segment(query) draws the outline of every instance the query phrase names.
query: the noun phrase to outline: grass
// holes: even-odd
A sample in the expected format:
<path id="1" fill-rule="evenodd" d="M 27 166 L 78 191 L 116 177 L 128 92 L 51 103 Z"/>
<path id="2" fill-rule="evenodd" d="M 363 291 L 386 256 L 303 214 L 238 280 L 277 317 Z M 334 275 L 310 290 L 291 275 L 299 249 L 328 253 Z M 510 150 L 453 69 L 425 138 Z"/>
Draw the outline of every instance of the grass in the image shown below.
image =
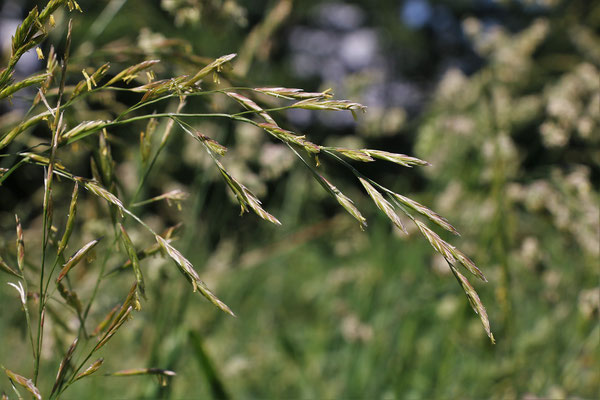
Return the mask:
<path id="1" fill-rule="evenodd" d="M 100 398 L 107 396 L 135 397 L 143 395 L 150 398 L 170 394 L 171 398 L 223 398 L 218 391 L 223 390 L 231 397 L 289 398 L 310 397 L 345 398 L 354 396 L 401 398 L 518 398 L 529 392 L 544 397 L 568 397 L 593 398 L 597 390 L 595 362 L 598 358 L 597 339 L 600 333 L 595 322 L 580 311 L 577 304 L 579 278 L 576 271 L 564 274 L 563 284 L 554 290 L 562 305 L 557 307 L 545 282 L 523 271 L 513 291 L 524 306 L 513 314 L 514 335 L 491 346 L 452 281 L 428 268 L 432 256 L 427 245 L 414 234 L 408 239 L 395 238 L 389 234 L 389 226 L 381 217 L 367 234 L 349 231 L 350 219 L 343 217 L 335 222 L 331 239 L 304 242 L 250 267 L 236 268 L 236 260 L 243 256 L 221 243 L 221 258 L 234 258 L 225 272 L 217 257 L 205 265 L 204 273 L 226 296 L 227 302 L 239 316 L 233 320 L 211 312 L 200 312 L 189 292 L 181 292 L 177 276 L 168 273 L 159 281 L 149 280 L 147 309 L 154 309 L 153 313 L 141 313 L 105 350 L 104 372 L 153 363 L 177 372 L 166 389 L 160 387 L 154 378 L 90 377 L 89 385 L 74 386 L 72 396 L 88 396 L 101 388 Z M 213 367 L 208 367 L 196 349 L 199 336 L 203 351 Z M 488 302 L 494 298 L 494 290 L 482 290 L 482 299 Z M 565 261 L 557 252 L 551 257 L 559 264 Z M 494 309 L 490 317 L 499 319 L 501 310 Z M 109 356 L 116 351 L 125 355 L 126 362 L 120 357 Z M 196 250 L 193 259 L 206 257 Z M 559 326 L 570 326 L 574 329 L 555 329 Z M 226 279 L 233 272 L 237 279 Z M 356 246 L 348 253 L 348 244 Z"/>
<path id="2" fill-rule="evenodd" d="M 382 185 L 361 172 L 362 164 L 388 162 L 400 168 L 428 166 L 427 162 L 411 156 L 379 150 L 323 146 L 304 135 L 279 126 L 282 111 L 293 109 L 357 113 L 366 107 L 351 101 L 334 99 L 331 91 L 308 92 L 298 89 L 239 86 L 240 77 L 227 69 L 235 54 L 195 62 L 194 69 L 158 79 L 168 66 L 154 59 L 124 64 L 113 70 L 107 62 L 98 67 L 78 65 L 72 43 L 78 40 L 70 19 L 62 52 L 36 50 L 47 58 L 46 72 L 14 83 L 11 76 L 19 56 L 44 41 L 56 22 L 51 14 L 60 7 L 79 9 L 75 1 L 57 0 L 32 11 L 15 33 L 11 58 L 0 76 L 0 97 L 7 99 L 27 87 L 41 86 L 22 120 L 4 127 L 0 138 L 3 166 L 0 184 L 16 184 L 29 172 L 37 176 L 38 209 L 29 209 L 22 224 L 17 215 L 16 246 L 2 245 L 3 270 L 21 302 L 8 317 L 21 322 L 6 325 L 9 354 L 1 354 L 5 372 L 18 397 L 23 390 L 52 399 L 63 396 L 89 397 L 90 386 L 104 397 L 238 397 L 352 397 L 359 393 L 372 397 L 476 397 L 488 390 L 490 381 L 498 382 L 492 392 L 500 397 L 533 392 L 591 393 L 595 376 L 580 355 L 588 353 L 590 338 L 598 333 L 585 316 L 546 315 L 536 319 L 533 338 L 527 338 L 529 326 L 510 310 L 502 318 L 511 320 L 510 340 L 496 348 L 484 304 L 461 270 L 487 281 L 484 275 L 466 255 L 446 239 L 457 231 L 446 219 L 425 206 Z M 206 133 L 206 120 L 254 129 L 288 149 L 346 215 L 306 227 L 288 237 L 275 230 L 282 222 L 264 206 L 235 164 L 241 144 Z M 558 321 L 578 324 L 583 342 L 578 353 L 566 344 L 563 363 L 581 372 L 576 378 L 559 368 L 539 379 L 525 358 L 550 338 L 565 340 L 546 331 Z M 207 162 L 192 169 L 189 195 L 178 189 L 152 193 L 153 180 L 168 185 L 174 180 L 168 169 L 181 166 L 182 148 L 196 146 L 195 157 Z M 265 229 L 219 216 L 236 214 L 224 196 L 210 202 L 217 175 L 241 210 L 273 224 Z M 336 165 L 355 178 L 352 199 L 327 179 L 328 165 Z M 249 248 L 232 236 L 231 227 L 241 227 L 264 239 L 265 247 Z M 447 264 L 447 269 L 429 269 L 432 247 Z M 191 296 L 197 291 L 224 313 L 205 308 Z M 308 195 L 293 190 L 285 193 L 282 210 L 290 203 Z M 484 327 L 475 318 L 449 275 L 454 275 Z M 184 203 L 182 213 L 160 209 L 162 202 Z M 511 277 L 511 302 L 519 304 L 520 288 Z M 377 221 L 372 236 L 358 236 L 368 221 Z M 409 236 L 404 242 L 389 233 L 390 223 Z M 388 227 L 370 213 L 377 208 L 387 219 Z M 172 219 L 187 221 L 183 232 Z M 2 300 L 15 305 L 15 293 Z M 217 287 L 225 302 L 209 288 Z M 521 381 L 519 371 L 531 379 Z M 90 385 L 75 384 L 84 378 Z M 444 329 L 428 329 L 441 323 Z"/>

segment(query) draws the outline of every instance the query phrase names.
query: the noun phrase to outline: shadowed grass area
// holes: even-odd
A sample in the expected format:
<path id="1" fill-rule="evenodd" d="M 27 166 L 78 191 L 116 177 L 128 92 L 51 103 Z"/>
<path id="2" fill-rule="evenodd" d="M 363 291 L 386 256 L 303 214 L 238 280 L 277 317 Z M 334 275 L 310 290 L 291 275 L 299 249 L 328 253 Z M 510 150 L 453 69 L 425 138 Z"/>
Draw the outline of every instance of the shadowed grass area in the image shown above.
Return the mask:
<path id="1" fill-rule="evenodd" d="M 490 305 L 490 318 L 499 331 L 497 345 L 490 344 L 460 292 L 444 273 L 432 267 L 429 247 L 416 237 L 401 239 L 391 234 L 383 220 L 367 233 L 348 233 L 346 221 L 338 220 L 342 227 L 334 237 L 305 242 L 249 268 L 236 268 L 233 261 L 225 279 L 219 278 L 219 264 L 215 259 L 204 273 L 213 279 L 238 317 L 232 320 L 199 305 L 196 297 L 180 290 L 181 282 L 177 279 L 166 279 L 148 286 L 149 303 L 125 330 L 111 342 L 102 371 L 106 373 L 129 367 L 152 364 L 177 371 L 167 387 L 160 387 L 152 377 L 91 377 L 87 385 L 74 385 L 72 396 L 89 396 L 96 384 L 103 392 L 95 397 L 156 398 L 340 398 L 519 398 L 529 393 L 552 397 L 594 398 L 597 388 L 598 337 L 600 333 L 596 317 L 584 314 L 577 286 L 581 283 L 577 269 L 556 268 L 561 277 L 558 287 L 525 271 L 515 273 L 518 277 L 512 290 L 518 305 L 512 316 L 510 337 L 503 336 L 499 308 Z M 482 300 L 494 305 L 494 292 L 483 288 Z M 560 265 L 566 261 L 557 253 L 553 259 Z M 492 273 L 489 280 L 493 283 L 498 275 Z"/>

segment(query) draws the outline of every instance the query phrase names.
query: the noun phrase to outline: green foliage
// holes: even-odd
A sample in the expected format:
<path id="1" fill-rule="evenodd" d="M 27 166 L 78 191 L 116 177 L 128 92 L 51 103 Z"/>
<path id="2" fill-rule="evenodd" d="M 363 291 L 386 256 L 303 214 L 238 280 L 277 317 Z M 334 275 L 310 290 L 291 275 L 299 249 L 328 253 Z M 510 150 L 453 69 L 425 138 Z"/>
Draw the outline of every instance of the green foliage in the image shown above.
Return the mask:
<path id="1" fill-rule="evenodd" d="M 11 99 L 31 102 L 28 112 L 11 111 L 0 119 L 0 277 L 2 310 L 0 358 L 7 378 L 0 388 L 55 397 L 257 398 L 449 398 L 594 397 L 598 390 L 598 251 L 598 135 L 600 102 L 597 5 L 546 1 L 547 16 L 516 32 L 488 27 L 475 18 L 464 18 L 463 27 L 485 65 L 471 76 L 450 68 L 421 119 L 412 120 L 403 108 L 375 109 L 361 116 L 362 104 L 334 98 L 331 91 L 256 86 L 287 83 L 269 62 L 270 38 L 292 13 L 292 1 L 278 0 L 250 31 L 244 29 L 258 4 L 229 2 L 117 0 L 87 3 L 57 0 L 32 10 L 17 30 L 0 79 L 1 104 L 11 109 Z M 292 109 L 353 113 L 362 138 L 323 138 L 312 130 L 300 134 L 284 117 Z M 414 176 L 421 168 L 428 178 L 426 191 L 406 197 L 388 179 L 385 186 L 364 175 L 387 163 Z M 416 157 L 368 148 L 369 138 L 383 138 L 416 126 Z M 14 68 L 25 51 L 39 46 L 46 71 L 15 80 Z M 463 232 L 461 246 L 484 270 L 491 283 L 478 294 L 462 272 L 487 280 L 475 263 L 447 239 L 458 233 L 449 220 Z M 351 98 L 374 77 L 367 72 L 349 76 Z M 390 29 L 408 42 L 417 38 L 392 21 Z M 390 22 L 390 4 L 374 11 L 380 22 Z M 218 312 L 192 295 L 197 291 L 225 313 Z M 490 321 L 499 345 L 489 343 Z M 267 60 L 252 74 L 254 59 Z M 235 203 L 250 216 L 237 217 Z M 433 204 L 448 220 L 424 205 Z"/>
<path id="2" fill-rule="evenodd" d="M 175 132 L 188 134 L 199 150 L 204 150 L 241 208 L 241 213 L 251 213 L 278 226 L 282 222 L 265 210 L 257 196 L 235 176 L 227 164 L 227 148 L 197 125 L 196 120 L 213 119 L 248 125 L 273 137 L 292 152 L 331 196 L 364 228 L 367 222 L 351 199 L 326 180 L 321 158 L 329 157 L 355 176 L 379 209 L 399 228 L 406 232 L 396 207 L 415 224 L 434 248 L 443 255 L 482 323 L 489 338 L 494 342 L 485 308 L 467 278 L 458 271 L 459 266 L 485 280 L 483 274 L 466 256 L 419 221 L 413 210 L 456 234 L 456 230 L 438 214 L 370 179 L 344 159 L 369 163 L 379 159 L 406 167 L 428 165 L 425 161 L 405 155 L 370 149 L 353 149 L 315 144 L 305 136 L 280 127 L 274 116 L 285 110 L 350 111 L 353 116 L 367 108 L 356 102 L 334 99 L 330 89 L 315 93 L 281 87 L 255 88 L 239 84 L 256 48 L 256 38 L 244 45 L 246 67 L 229 68 L 235 53 L 208 60 L 198 58 L 185 46 L 180 52 L 165 54 L 161 49 L 173 50 L 172 42 L 156 34 L 140 38 L 143 53 L 89 66 L 84 55 L 92 44 L 81 40 L 71 17 L 54 18 L 58 10 L 82 11 L 76 0 L 50 1 L 39 15 L 35 7 L 14 34 L 12 51 L 0 85 L 1 98 L 13 96 L 31 85 L 40 85 L 29 110 L 15 123 L 8 123 L 0 138 L 1 157 L 7 161 L 0 182 L 5 185 L 16 179 L 24 168 L 43 175 L 39 191 L 42 197 L 42 210 L 30 210 L 26 219 L 41 218 L 41 226 L 32 229 L 40 243 L 33 247 L 29 237 L 26 251 L 22 225 L 17 217 L 17 274 L 8 262 L 3 270 L 19 277 L 19 285 L 9 282 L 19 293 L 32 349 L 33 371 L 31 380 L 6 369 L 10 382 L 22 385 L 37 396 L 51 385 L 50 398 L 60 398 L 76 381 L 91 376 L 105 364 L 102 357 L 89 364 L 142 307 L 142 302 L 158 294 L 149 292 L 147 255 L 158 254 L 171 261 L 192 287 L 222 311 L 234 316 L 233 311 L 211 291 L 189 259 L 172 245 L 175 227 L 168 228 L 168 219 L 156 212 L 163 235 L 148 222 L 144 208 L 158 201 L 183 201 L 187 196 L 177 189 L 138 202 L 146 190 L 154 168 Z M 22 55 L 48 37 L 50 31 L 64 23 L 68 26 L 63 51 L 35 49 L 40 59 L 46 58 L 46 72 L 13 84 L 9 78 Z M 53 350 L 60 353 L 64 343 L 72 343 L 62 358 L 56 378 L 52 382 L 42 353 L 49 334 L 58 344 Z M 162 386 L 175 374 L 169 369 L 124 367 L 109 376 L 157 375 Z M 286 8 L 275 7 L 262 24 L 262 37 L 285 17 Z M 203 368 L 213 371 L 198 336 L 191 335 Z M 179 68 L 148 57 L 157 55 L 192 64 Z M 115 285 L 113 294 L 106 285 L 118 275 L 121 283 L 133 282 L 126 297 L 122 285 Z M 138 166 L 132 180 L 119 170 L 129 163 Z M 89 228 L 75 213 L 92 213 L 89 223 L 101 223 Z M 146 236 L 151 244 L 141 251 L 134 245 Z M 138 143 L 129 133 L 146 125 Z M 114 44 L 107 44 L 107 58 L 117 53 Z M 230 98 L 243 107 L 244 111 L 233 112 Z M 72 328 L 66 318 L 74 313 L 78 325 Z M 180 160 L 168 158 L 164 165 L 181 166 Z M 126 43 L 119 53 L 136 51 L 133 45 Z M 166 70 L 175 74 L 171 78 L 157 79 Z M 218 389 L 213 383 L 213 392 L 225 393 L 221 382 Z M 69 258 L 64 254 L 68 248 L 77 249 Z M 10 247 L 4 245 L 3 252 L 12 258 Z M 74 184 L 70 202 L 65 195 Z M 106 274 L 108 265 L 120 265 Z M 116 70 L 111 69 L 114 64 L 125 64 Z M 155 122 L 167 120 L 159 129 Z M 73 71 L 81 71 L 82 78 L 77 78 Z M 60 225 L 66 226 L 59 240 Z M 60 212 L 68 202 L 68 212 Z M 90 333 L 90 324 L 98 326 Z M 260 149 L 246 148 L 253 153 Z"/>

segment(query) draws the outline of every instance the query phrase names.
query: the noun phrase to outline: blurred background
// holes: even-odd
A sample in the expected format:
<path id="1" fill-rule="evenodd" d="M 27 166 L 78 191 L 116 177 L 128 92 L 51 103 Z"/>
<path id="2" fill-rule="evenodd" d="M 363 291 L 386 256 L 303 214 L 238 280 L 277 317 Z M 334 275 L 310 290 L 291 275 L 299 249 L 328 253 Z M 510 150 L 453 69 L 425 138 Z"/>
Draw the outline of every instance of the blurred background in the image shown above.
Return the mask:
<path id="1" fill-rule="evenodd" d="M 159 257 L 143 261 L 149 294 L 142 311 L 105 347 L 103 373 L 127 368 L 156 367 L 178 372 L 164 388 L 149 377 L 128 378 L 93 376 L 70 390 L 71 398 L 342 398 L 427 399 L 463 398 L 526 399 L 597 398 L 600 394 L 600 212 L 600 2 L 595 0 L 417 0 L 373 1 L 79 0 L 83 13 L 74 13 L 72 71 L 110 61 L 115 71 L 145 59 L 162 59 L 155 71 L 159 78 L 194 72 L 208 60 L 234 52 L 239 54 L 225 77 L 233 86 L 296 86 L 312 92 L 332 88 L 336 97 L 359 102 L 369 107 L 355 122 L 350 113 L 297 110 L 273 114 L 281 126 L 303 133 L 316 143 L 354 148 L 374 148 L 415 156 L 429 161 L 433 166 L 409 169 L 378 163 L 354 165 L 377 181 L 438 211 L 463 234 L 459 239 L 441 235 L 470 256 L 488 277 L 489 283 L 473 282 L 488 312 L 497 344 L 492 345 L 448 268 L 414 228 L 406 235 L 395 229 L 362 192 L 350 172 L 325 161 L 323 167 L 332 182 L 353 199 L 370 222 L 364 233 L 287 150 L 253 127 L 229 121 L 198 120 L 194 127 L 231 148 L 223 160 L 228 169 L 255 193 L 283 225 L 277 228 L 249 214 L 239 218 L 237 206 L 214 167 L 181 132 L 174 132 L 139 196 L 145 199 L 177 188 L 191 195 L 177 207 L 159 203 L 136 209 L 157 231 L 183 220 L 176 246 L 194 263 L 203 279 L 239 316 L 232 320 L 191 291 L 172 266 Z M 14 255 L 14 212 L 24 220 L 26 247 L 38 248 L 43 188 L 40 169 L 23 168 L 4 183 L 0 205 L 0 250 Z M 30 369 L 23 319 L 13 292 L 1 275 L 0 361 L 15 371 Z M 125 198 L 133 194 L 143 170 L 137 141 L 146 123 L 110 132 L 119 188 Z M 50 386 L 77 320 L 50 323 L 43 372 Z M 78 228 L 81 243 L 111 231 L 109 213 L 95 198 L 85 196 Z M 76 108 L 76 119 L 105 119 L 134 104 L 138 97 L 110 92 Z M 0 34 L 5 64 L 12 32 L 31 7 L 44 1 L 1 1 Z M 239 109 L 225 97 L 190 98 L 185 111 Z M 93 146 L 84 144 L 73 154 L 62 154 L 78 174 L 89 177 Z M 32 92 L 2 106 L 2 131 L 29 107 Z M 56 13 L 57 26 L 42 49 L 63 48 L 67 11 Z M 124 273 L 103 284 L 101 294 L 122 296 L 132 278 Z M 19 62 L 21 78 L 44 67 L 34 55 Z M 94 283 L 94 262 L 81 271 L 82 297 Z M 114 304 L 101 299 L 93 317 L 100 319 Z M 134 244 L 151 244 L 146 234 L 131 227 Z M 54 194 L 68 202 L 72 186 L 67 182 Z M 156 105 L 156 110 L 173 109 L 177 103 Z"/>

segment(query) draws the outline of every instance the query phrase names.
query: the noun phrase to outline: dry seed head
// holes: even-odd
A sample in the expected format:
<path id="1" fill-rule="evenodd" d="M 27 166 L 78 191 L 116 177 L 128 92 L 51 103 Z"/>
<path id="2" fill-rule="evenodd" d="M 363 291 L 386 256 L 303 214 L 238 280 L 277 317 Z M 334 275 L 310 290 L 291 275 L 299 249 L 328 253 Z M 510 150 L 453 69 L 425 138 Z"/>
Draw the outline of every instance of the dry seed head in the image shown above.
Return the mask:
<path id="1" fill-rule="evenodd" d="M 42 400 L 42 396 L 41 396 L 40 392 L 34 384 L 33 381 L 15 373 L 3 367 L 2 367 L 10 380 L 15 383 L 26 388 L 37 400 Z"/>
<path id="2" fill-rule="evenodd" d="M 125 376 L 148 375 L 155 375 L 158 381 L 161 386 L 166 386 L 168 382 L 168 378 L 177 375 L 174 371 L 155 368 L 142 368 L 138 369 L 131 369 L 119 371 L 106 375 L 115 376 Z"/>
<path id="3" fill-rule="evenodd" d="M 274 119 L 259 106 L 253 101 L 248 98 L 237 93 L 227 92 L 226 94 L 230 97 L 234 99 L 244 106 L 245 108 L 249 110 L 258 112 L 261 117 L 270 124 L 277 125 Z"/>
<path id="4" fill-rule="evenodd" d="M 452 253 L 461 265 L 471 273 L 481 279 L 482 281 L 487 282 L 486 278 L 479 268 L 475 265 L 473 261 L 467 257 L 464 253 L 454 247 L 451 247 Z"/>
<path id="5" fill-rule="evenodd" d="M 92 181 L 88 181 L 81 178 L 76 178 L 76 182 L 77 181 L 83 184 L 85 188 L 97 196 L 104 198 L 107 201 L 111 203 L 117 207 L 122 215 L 127 211 L 121 201 L 113 194 L 101 186 L 96 182 Z"/>
<path id="6" fill-rule="evenodd" d="M 16 242 L 17 248 L 17 252 L 18 268 L 23 276 L 24 264 L 24 258 L 25 254 L 23 232 L 20 220 L 17 215 L 15 215 L 16 223 L 16 227 L 17 237 Z"/>
<path id="7" fill-rule="evenodd" d="M 116 305 L 105 317 L 96 327 L 94 330 L 91 334 L 92 338 L 96 336 L 104 330 L 112 320 L 114 315 L 120 307 L 120 305 Z"/>
<path id="8" fill-rule="evenodd" d="M 73 291 L 67 289 L 61 281 L 57 285 L 57 289 L 62 298 L 66 301 L 66 303 L 74 309 L 79 313 L 82 313 L 83 306 L 77 294 Z"/>
<path id="9" fill-rule="evenodd" d="M 103 128 L 98 136 L 99 142 L 99 155 L 100 167 L 102 174 L 102 180 L 104 184 L 108 187 L 112 186 L 113 178 L 113 172 L 114 164 L 111 153 L 109 145 L 107 141 L 107 133 L 105 128 Z"/>
<path id="10" fill-rule="evenodd" d="M 364 162 L 370 162 L 375 161 L 370 155 L 365 152 L 361 150 L 356 150 L 336 147 L 331 149 L 343 155 L 348 158 L 359 161 Z"/>
<path id="11" fill-rule="evenodd" d="M 62 135 L 61 139 L 64 140 L 70 139 L 80 134 L 97 130 L 106 125 L 109 121 L 99 120 L 93 121 L 84 121 Z"/>
<path id="12" fill-rule="evenodd" d="M 158 243 L 165 251 L 168 256 L 178 265 L 184 274 L 188 276 L 192 282 L 200 281 L 200 277 L 194 269 L 192 264 L 176 249 L 172 246 L 169 242 L 156 234 L 155 239 Z"/>
<path id="13" fill-rule="evenodd" d="M 66 369 L 69 365 L 73 354 L 78 342 L 78 338 L 75 339 L 67 351 L 59 366 L 59 367 L 53 388 L 52 387 L 51 395 L 61 386 L 64 379 L 64 376 L 66 372 Z"/>
<path id="14" fill-rule="evenodd" d="M 220 71 L 223 65 L 233 59 L 237 54 L 233 53 L 233 54 L 226 55 L 218 58 L 203 68 L 195 75 L 184 84 L 184 86 L 189 88 L 195 85 L 199 81 L 207 75 L 212 72 L 216 70 L 218 72 Z"/>
<path id="15" fill-rule="evenodd" d="M 254 90 L 271 96 L 284 98 L 290 100 L 296 99 L 300 100 L 307 99 L 314 99 L 331 98 L 333 94 L 332 89 L 328 89 L 322 92 L 304 92 L 302 89 L 292 88 L 275 87 L 271 88 L 266 87 L 264 88 L 255 88 Z"/>
<path id="16" fill-rule="evenodd" d="M 175 262 L 192 283 L 194 291 L 198 290 L 210 301 L 223 311 L 224 311 L 233 316 L 235 316 L 229 307 L 215 296 L 200 279 L 192 264 L 177 250 L 172 246 L 170 245 L 168 241 L 157 235 L 156 234 L 155 239 L 165 251 L 170 258 Z"/>
<path id="17" fill-rule="evenodd" d="M 64 233 L 59 244 L 57 252 L 57 257 L 60 257 L 64 251 L 67 245 L 71 235 L 73 228 L 77 211 L 78 189 L 78 182 L 75 182 L 70 204 L 68 216 Z"/>
<path id="18" fill-rule="evenodd" d="M 139 72 L 144 70 L 160 62 L 160 60 L 147 60 L 129 67 L 124 70 L 120 72 L 106 83 L 106 86 L 109 86 L 122 79 L 124 82 L 128 83 L 136 77 Z"/>
<path id="19" fill-rule="evenodd" d="M 69 271 L 81 261 L 86 255 L 99 241 L 99 239 L 96 239 L 89 242 L 85 245 L 79 250 L 65 263 L 58 276 L 55 283 L 59 283 Z"/>
<path id="20" fill-rule="evenodd" d="M 384 160 L 398 164 L 406 167 L 410 167 L 413 165 L 426 166 L 431 165 L 427 162 L 417 158 L 408 156 L 403 154 L 392 153 L 378 150 L 362 149 L 362 151 L 375 158 Z"/>
<path id="21" fill-rule="evenodd" d="M 428 208 L 417 202 L 409 198 L 393 192 L 393 196 L 401 203 L 407 206 L 420 214 L 425 216 L 437 225 L 458 236 L 461 236 L 456 229 L 443 217 Z"/>
<path id="22" fill-rule="evenodd" d="M 305 136 L 297 135 L 290 131 L 283 129 L 276 125 L 268 123 L 259 123 L 258 126 L 264 129 L 269 133 L 279 139 L 283 141 L 291 144 L 295 144 L 299 146 L 304 147 L 307 152 L 311 153 L 316 154 L 320 152 L 320 146 L 317 145 L 307 140 L 305 140 Z"/>
<path id="23" fill-rule="evenodd" d="M 142 161 L 145 165 L 149 159 L 151 150 L 151 139 L 148 134 L 144 131 L 140 131 L 140 153 L 142 160 Z"/>
<path id="24" fill-rule="evenodd" d="M 486 310 L 477 293 L 466 277 L 465 277 L 453 266 L 450 263 L 449 265 L 453 273 L 461 285 L 474 311 L 478 314 L 486 332 L 488 336 L 493 344 L 495 343 L 495 339 L 491 331 L 489 320 Z"/>
<path id="25" fill-rule="evenodd" d="M 35 153 L 25 152 L 19 154 L 22 155 L 20 156 L 26 157 L 41 164 L 46 166 L 50 165 L 50 159 L 48 158 Z M 60 162 L 55 160 L 53 164 L 56 168 L 63 170 L 67 168 L 61 163 Z"/>
<path id="26" fill-rule="evenodd" d="M 281 222 L 271 214 L 267 212 L 262 208 L 260 200 L 251 192 L 244 186 L 242 184 L 242 188 L 246 197 L 249 207 L 260 217 L 265 220 L 280 226 Z"/>
<path id="27" fill-rule="evenodd" d="M 394 210 L 393 206 L 366 180 L 360 177 L 359 180 L 379 209 L 384 212 L 393 223 L 401 230 L 405 233 L 407 232 L 402 222 L 399 217 Z"/>
<path id="28" fill-rule="evenodd" d="M 74 380 L 75 381 L 76 381 L 84 377 L 92 374 L 98 370 L 101 366 L 103 364 L 104 360 L 103 358 L 100 358 L 95 361 L 87 368 L 82 372 L 77 375 Z"/>
<path id="29" fill-rule="evenodd" d="M 248 207 L 254 211 L 258 216 L 277 225 L 281 225 L 280 221 L 262 208 L 261 203 L 255 195 L 242 184 L 235 179 L 234 177 L 230 175 L 219 161 L 213 158 L 213 160 L 219 169 L 226 182 L 234 193 L 241 207 L 241 213 L 248 212 Z"/>
<path id="30" fill-rule="evenodd" d="M 139 368 L 137 369 L 131 369 L 123 370 L 108 374 L 106 375 L 115 376 L 126 376 L 147 375 L 156 375 L 175 376 L 176 374 L 174 371 L 156 368 Z"/>
<path id="31" fill-rule="evenodd" d="M 118 223 L 121 231 L 121 237 L 127 253 L 132 265 L 136 279 L 138 288 L 143 296 L 145 297 L 145 287 L 143 277 L 140 266 L 139 260 L 137 256 L 137 253 L 130 238 L 122 224 Z"/>
<path id="32" fill-rule="evenodd" d="M 415 219 L 414 222 L 417 226 L 421 232 L 430 243 L 434 249 L 440 253 L 450 264 L 454 264 L 456 261 L 453 254 L 453 246 L 452 246 L 443 240 L 434 232 L 423 223 L 420 221 Z"/>
<path id="33" fill-rule="evenodd" d="M 364 112 L 367 107 L 359 103 L 353 102 L 346 100 L 337 100 L 315 99 L 308 99 L 297 102 L 290 107 L 299 108 L 313 110 L 346 110 L 355 111 L 360 110 Z"/>
<path id="34" fill-rule="evenodd" d="M 227 148 L 216 141 L 198 132 L 196 132 L 196 134 L 200 141 L 206 145 L 211 151 L 220 155 L 220 156 L 224 156 L 228 149 Z"/>
<path id="35" fill-rule="evenodd" d="M 340 205 L 358 221 L 362 230 L 363 230 L 367 227 L 367 223 L 366 218 L 364 218 L 351 199 L 346 196 L 336 187 L 327 180 L 323 176 L 319 175 L 319 179 L 328 187 L 329 191 L 333 194 Z"/>
<path id="36" fill-rule="evenodd" d="M 134 306 L 129 306 L 117 320 L 115 320 L 109 329 L 94 348 L 93 351 L 94 352 L 98 350 L 108 342 L 117 331 L 129 317 Z"/>
<path id="37" fill-rule="evenodd" d="M 243 189 L 243 185 L 237 181 L 234 177 L 229 174 L 218 160 L 213 159 L 218 168 L 226 183 L 230 188 L 233 192 L 236 197 L 241 208 L 241 214 L 248 211 L 248 201 L 246 198 L 245 192 Z"/>

